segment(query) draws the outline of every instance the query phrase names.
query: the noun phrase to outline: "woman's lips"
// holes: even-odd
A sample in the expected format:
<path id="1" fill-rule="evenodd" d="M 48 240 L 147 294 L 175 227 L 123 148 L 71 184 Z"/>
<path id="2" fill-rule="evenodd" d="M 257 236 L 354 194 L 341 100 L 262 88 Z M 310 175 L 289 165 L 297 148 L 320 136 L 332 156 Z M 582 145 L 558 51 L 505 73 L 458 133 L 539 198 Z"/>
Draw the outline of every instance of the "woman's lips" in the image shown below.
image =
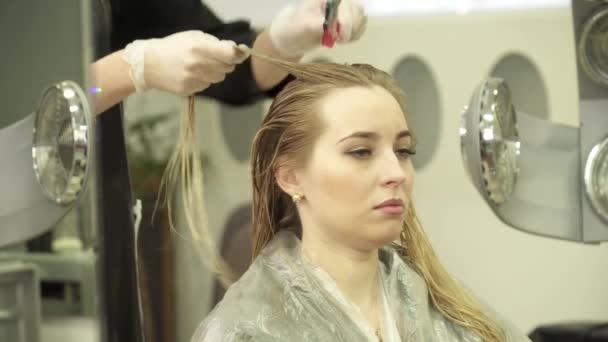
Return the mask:
<path id="1" fill-rule="evenodd" d="M 404 212 L 404 208 L 403 201 L 400 199 L 389 199 L 374 207 L 374 209 L 388 215 L 400 215 Z"/>

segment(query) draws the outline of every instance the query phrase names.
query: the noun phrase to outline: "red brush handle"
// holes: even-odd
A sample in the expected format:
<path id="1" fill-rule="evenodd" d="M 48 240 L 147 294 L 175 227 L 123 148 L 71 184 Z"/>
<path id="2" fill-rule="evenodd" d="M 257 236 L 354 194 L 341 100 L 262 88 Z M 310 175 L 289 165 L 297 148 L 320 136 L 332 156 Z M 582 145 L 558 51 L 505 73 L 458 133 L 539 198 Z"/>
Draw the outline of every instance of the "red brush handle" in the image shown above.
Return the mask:
<path id="1" fill-rule="evenodd" d="M 333 47 L 333 46 L 335 42 L 329 30 L 327 30 L 323 32 L 322 41 L 322 45 L 330 48 Z"/>
<path id="2" fill-rule="evenodd" d="M 340 26 L 339 22 L 336 21 L 333 26 L 329 28 L 323 32 L 322 41 L 321 40 L 322 45 L 331 48 L 333 47 L 340 31 Z"/>

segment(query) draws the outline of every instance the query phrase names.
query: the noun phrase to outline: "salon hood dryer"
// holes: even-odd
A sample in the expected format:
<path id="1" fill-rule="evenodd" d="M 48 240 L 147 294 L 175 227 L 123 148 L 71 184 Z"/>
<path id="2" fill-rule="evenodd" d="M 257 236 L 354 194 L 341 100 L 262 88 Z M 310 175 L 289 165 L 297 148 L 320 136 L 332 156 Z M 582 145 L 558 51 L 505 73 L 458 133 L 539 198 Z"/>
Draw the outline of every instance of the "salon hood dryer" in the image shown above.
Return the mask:
<path id="1" fill-rule="evenodd" d="M 579 127 L 572 127 L 550 122 L 519 111 L 513 102 L 507 82 L 503 78 L 491 77 L 483 81 L 474 92 L 468 105 L 463 113 L 460 131 L 462 154 L 465 167 L 475 187 L 495 214 L 507 225 L 526 232 L 548 237 L 586 243 L 608 242 L 608 1 L 572 0 L 572 7 L 575 39 L 578 83 Z"/>
<path id="2" fill-rule="evenodd" d="M 67 336 L 91 335 L 96 330 L 91 328 L 97 305 L 91 292 L 95 289 L 94 253 L 71 251 L 62 255 L 40 250 L 30 250 L 26 243 L 50 230 L 79 202 L 87 211 L 89 220 L 83 220 L 81 236 L 88 244 L 94 238 L 96 227 L 97 208 L 93 202 L 95 198 L 94 165 L 95 157 L 90 92 L 89 69 L 92 61 L 91 14 L 89 1 L 68 0 L 59 2 L 32 0 L 4 1 L 0 4 L 0 41 L 4 42 L 0 60 L 0 240 L 0 340 L 19 342 L 51 341 L 53 333 L 58 334 L 61 329 L 68 330 Z M 48 283 L 54 287 L 63 289 L 63 295 L 49 297 Z"/>
<path id="3" fill-rule="evenodd" d="M 3 50 L 2 56 L 0 84 L 2 91 L 2 112 L 0 122 L 0 247 L 28 240 L 50 229 L 76 204 L 90 178 L 94 153 L 91 148 L 93 137 L 92 120 L 89 97 L 89 79 L 87 74 L 92 58 L 88 1 L 64 1 L 60 3 L 35 1 L 10 1 L 2 4 L 0 14 L 0 36 L 3 42 L 16 41 L 15 32 L 19 32 L 18 38 L 23 44 L 9 44 L 9 48 Z M 28 25 L 21 23 L 24 11 L 29 14 Z"/>

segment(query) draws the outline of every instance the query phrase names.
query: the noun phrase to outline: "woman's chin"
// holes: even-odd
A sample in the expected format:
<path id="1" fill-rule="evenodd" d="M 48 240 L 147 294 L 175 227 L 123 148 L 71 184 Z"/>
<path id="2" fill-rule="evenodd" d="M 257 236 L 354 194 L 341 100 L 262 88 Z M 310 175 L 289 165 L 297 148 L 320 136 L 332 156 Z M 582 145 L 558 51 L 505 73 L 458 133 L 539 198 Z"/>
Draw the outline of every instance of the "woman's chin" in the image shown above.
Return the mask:
<path id="1" fill-rule="evenodd" d="M 374 230 L 374 235 L 373 239 L 378 248 L 398 240 L 402 230 L 402 224 L 394 224 L 392 225 L 385 225 L 384 227 L 380 227 L 375 232 Z"/>

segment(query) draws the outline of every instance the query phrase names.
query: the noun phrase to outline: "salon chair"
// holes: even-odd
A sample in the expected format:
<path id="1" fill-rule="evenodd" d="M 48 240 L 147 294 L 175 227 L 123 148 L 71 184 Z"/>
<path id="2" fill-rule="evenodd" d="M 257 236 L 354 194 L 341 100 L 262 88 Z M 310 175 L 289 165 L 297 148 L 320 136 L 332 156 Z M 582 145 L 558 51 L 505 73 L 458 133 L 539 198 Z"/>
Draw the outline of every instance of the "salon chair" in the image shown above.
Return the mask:
<path id="1" fill-rule="evenodd" d="M 250 202 L 233 211 L 228 220 L 223 234 L 220 254 L 227 263 L 238 279 L 247 269 L 251 263 L 252 253 L 250 240 L 252 227 L 252 208 Z M 219 281 L 216 280 L 214 290 L 212 305 L 214 306 L 221 301 L 226 291 Z"/>

